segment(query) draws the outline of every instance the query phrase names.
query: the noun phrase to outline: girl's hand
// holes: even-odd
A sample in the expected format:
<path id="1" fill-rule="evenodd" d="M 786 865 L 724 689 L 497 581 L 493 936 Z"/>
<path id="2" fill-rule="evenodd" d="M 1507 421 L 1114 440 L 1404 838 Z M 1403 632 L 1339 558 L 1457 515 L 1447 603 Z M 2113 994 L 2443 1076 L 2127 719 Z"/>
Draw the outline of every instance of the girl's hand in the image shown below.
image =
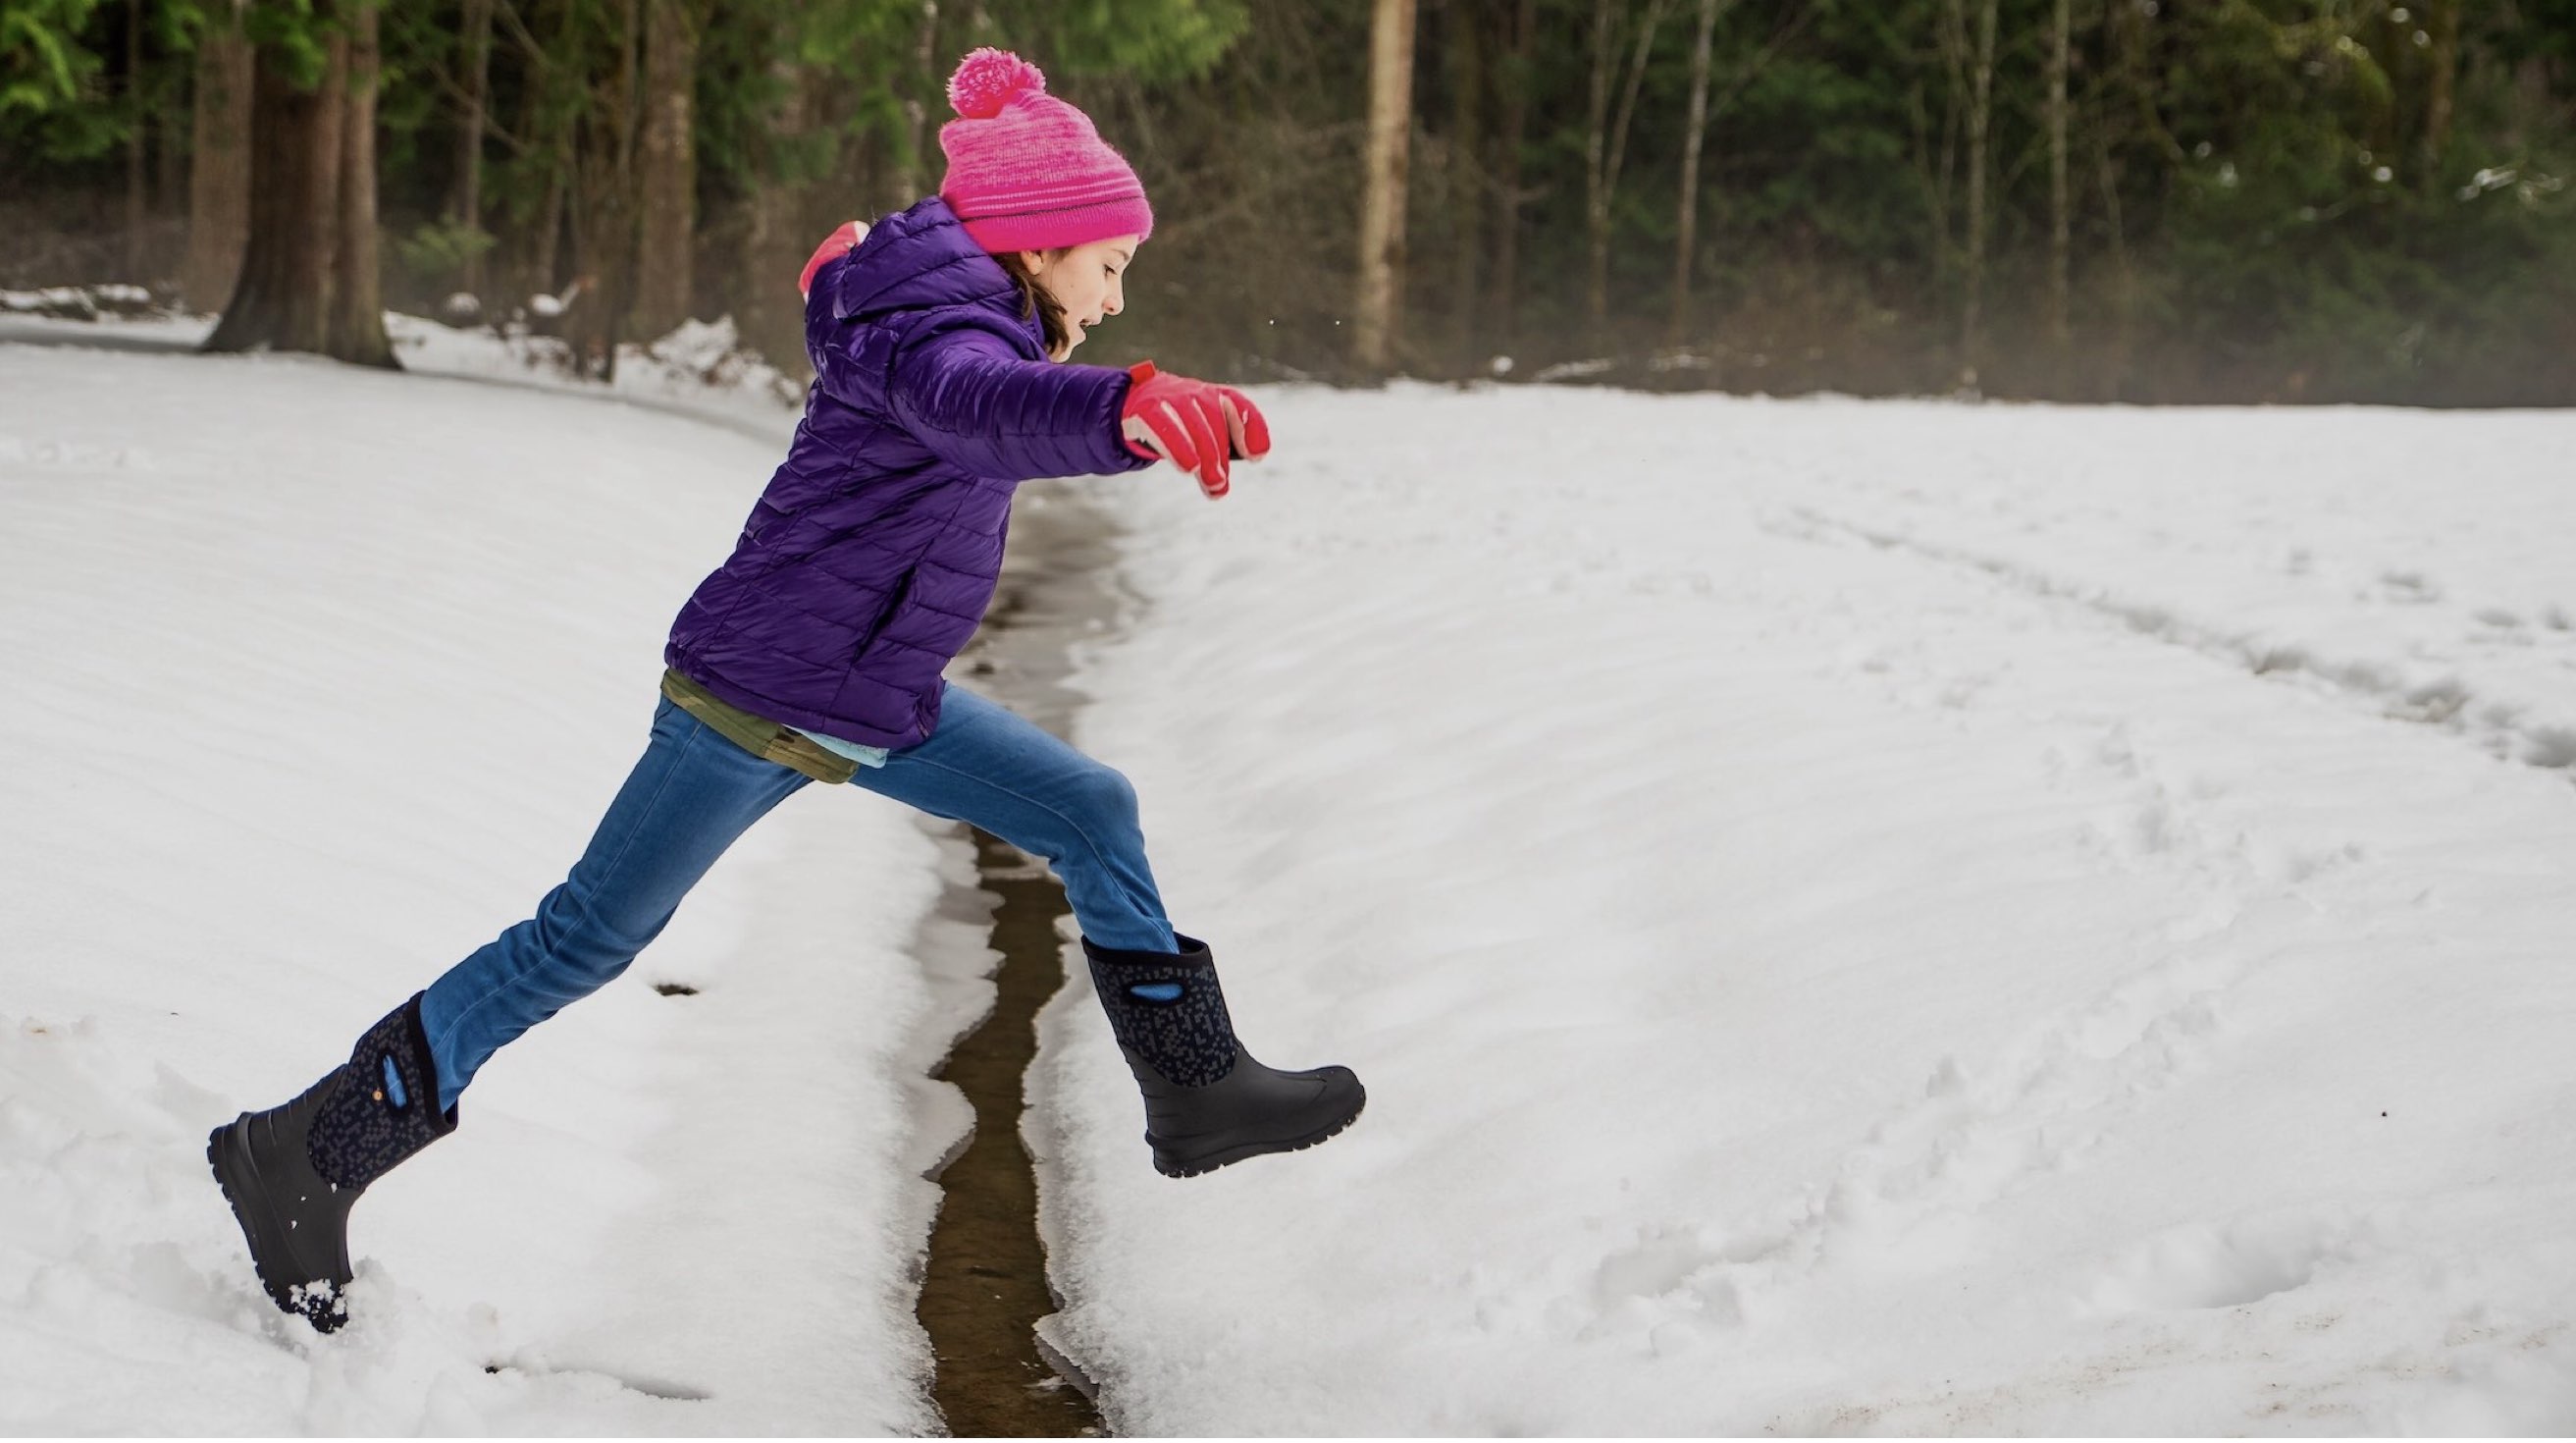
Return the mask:
<path id="1" fill-rule="evenodd" d="M 1134 382 L 1122 409 L 1121 432 L 1131 450 L 1141 456 L 1164 459 L 1196 475 L 1203 493 L 1214 500 L 1230 490 L 1229 459 L 1259 460 L 1271 447 L 1267 424 L 1257 407 L 1237 389 L 1158 372 L 1150 360 L 1129 369 Z"/>
<path id="2" fill-rule="evenodd" d="M 805 265 L 799 279 L 800 298 L 809 296 L 813 278 L 823 265 L 855 248 L 866 233 L 867 227 L 859 221 L 846 222 L 824 240 Z"/>

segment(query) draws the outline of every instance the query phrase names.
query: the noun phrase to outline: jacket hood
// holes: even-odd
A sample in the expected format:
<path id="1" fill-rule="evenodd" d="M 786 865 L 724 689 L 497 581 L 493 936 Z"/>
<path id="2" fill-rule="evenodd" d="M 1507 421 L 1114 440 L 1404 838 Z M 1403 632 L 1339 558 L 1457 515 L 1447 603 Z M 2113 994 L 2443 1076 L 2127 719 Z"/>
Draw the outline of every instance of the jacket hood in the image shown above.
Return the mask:
<path id="1" fill-rule="evenodd" d="M 824 282 L 834 322 L 881 319 L 893 313 L 987 302 L 1014 320 L 1020 320 L 1018 289 L 997 260 L 975 243 L 945 201 L 934 195 L 897 214 L 878 221 Z M 1024 327 L 1037 334 L 1037 322 L 1030 318 Z"/>

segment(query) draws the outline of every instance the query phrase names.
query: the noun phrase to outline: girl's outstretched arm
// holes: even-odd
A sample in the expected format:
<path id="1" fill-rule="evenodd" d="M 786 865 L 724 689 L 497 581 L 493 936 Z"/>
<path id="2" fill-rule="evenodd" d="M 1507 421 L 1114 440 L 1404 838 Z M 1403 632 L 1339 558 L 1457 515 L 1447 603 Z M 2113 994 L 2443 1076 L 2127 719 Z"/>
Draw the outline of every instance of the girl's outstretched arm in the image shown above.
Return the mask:
<path id="1" fill-rule="evenodd" d="M 1123 473 L 1151 464 L 1121 440 L 1122 410 L 1133 381 L 1127 372 L 1107 367 L 1028 360 L 1016 354 L 1003 338 L 972 326 L 945 330 L 909 345 L 893 360 L 887 394 L 893 417 L 934 454 L 979 476 L 1016 481 L 1058 476 Z"/>

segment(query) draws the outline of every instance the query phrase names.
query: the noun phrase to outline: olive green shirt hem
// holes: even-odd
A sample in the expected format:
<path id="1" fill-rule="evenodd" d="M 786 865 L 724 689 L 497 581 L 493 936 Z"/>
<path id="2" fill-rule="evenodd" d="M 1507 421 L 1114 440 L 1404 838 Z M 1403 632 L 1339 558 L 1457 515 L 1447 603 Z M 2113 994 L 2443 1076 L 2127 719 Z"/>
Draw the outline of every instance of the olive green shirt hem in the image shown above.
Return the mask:
<path id="1" fill-rule="evenodd" d="M 703 723 L 755 757 L 790 768 L 818 782 L 837 784 L 850 782 L 859 764 L 854 759 L 837 755 L 797 729 L 758 716 L 718 699 L 695 681 L 673 669 L 666 669 L 661 685 L 662 695 Z"/>

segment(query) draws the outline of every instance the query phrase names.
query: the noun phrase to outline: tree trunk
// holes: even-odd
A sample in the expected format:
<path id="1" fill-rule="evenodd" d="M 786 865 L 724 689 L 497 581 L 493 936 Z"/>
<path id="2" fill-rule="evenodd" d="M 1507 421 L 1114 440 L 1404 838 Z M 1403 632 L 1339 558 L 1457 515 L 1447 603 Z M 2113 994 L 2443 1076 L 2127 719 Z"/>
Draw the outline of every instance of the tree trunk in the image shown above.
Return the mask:
<path id="1" fill-rule="evenodd" d="M 560 286 L 562 236 L 566 221 L 570 163 L 566 145 L 561 142 L 551 151 L 547 185 L 540 202 L 534 236 L 534 247 L 529 257 L 530 299 L 537 294 L 554 295 Z"/>
<path id="2" fill-rule="evenodd" d="M 2428 84 L 2424 124 L 2419 147 L 2419 183 L 2427 195 L 2436 194 L 2441 187 L 2440 162 L 2452 124 L 2459 49 L 2460 13 L 2462 0 L 2426 0 L 2425 28 L 2429 37 Z"/>
<path id="3" fill-rule="evenodd" d="M 921 94 L 925 90 L 945 93 L 935 64 L 939 9 L 938 0 L 922 0 L 914 47 L 912 87 L 904 102 L 905 130 L 896 145 L 891 177 L 892 190 L 884 207 L 890 212 L 907 208 L 928 193 L 923 174 L 929 110 Z"/>
<path id="4" fill-rule="evenodd" d="M 805 364 L 802 307 L 793 281 L 820 235 L 808 234 L 807 204 L 813 188 L 802 176 L 787 177 L 773 153 L 765 183 L 754 186 L 750 198 L 750 225 L 743 256 L 749 272 L 742 280 L 743 338 L 783 373 L 796 375 Z M 772 74 L 781 86 L 781 98 L 767 135 L 792 144 L 813 130 L 816 81 L 812 68 L 791 56 L 773 61 Z"/>
<path id="5" fill-rule="evenodd" d="M 457 140 L 456 178 L 451 217 L 460 227 L 479 232 L 482 226 L 481 195 L 483 145 L 487 121 L 493 0 L 464 0 L 464 99 Z M 463 291 L 480 297 L 484 276 L 484 253 L 476 248 L 468 252 L 460 280 Z"/>
<path id="6" fill-rule="evenodd" d="M 2132 118 L 2135 107 L 2122 101 L 2125 93 L 2144 89 L 2134 73 L 2140 66 L 2136 8 L 2124 0 L 2104 0 L 2099 20 L 2105 64 L 2094 86 L 2105 99 L 2091 136 L 2112 283 L 2110 352 L 2100 360 L 2101 374 L 2095 398 L 2106 403 L 2124 400 L 2133 351 L 2137 290 L 2125 227 L 2120 168 L 2114 151 L 2128 136 L 2144 129 Z"/>
<path id="7" fill-rule="evenodd" d="M 1967 88 L 1968 49 L 1965 0 L 1942 0 L 1935 21 L 1935 47 L 1940 58 L 1944 80 L 1936 145 L 1933 124 L 1919 87 L 1914 94 L 1915 127 L 1920 141 L 1935 287 L 1947 298 L 1949 285 L 1959 270 L 1959 239 L 1955 229 L 1956 180 L 1961 120 Z M 2127 4 L 2130 0 L 2105 0 L 2110 4 Z"/>
<path id="8" fill-rule="evenodd" d="M 616 51 L 611 75 L 595 89 L 595 103 L 588 116 L 587 141 L 575 163 L 575 266 L 581 293 L 566 314 L 565 337 L 572 343 L 576 373 L 612 383 L 633 292 L 636 244 L 635 160 L 640 128 L 640 66 L 644 0 L 620 0 L 615 9 Z"/>
<path id="9" fill-rule="evenodd" d="M 1520 0 L 1504 67 L 1504 109 L 1495 182 L 1495 252 L 1492 273 L 1492 335 L 1497 345 L 1509 347 L 1517 340 L 1517 263 L 1521 208 L 1524 204 L 1522 150 L 1526 132 L 1537 20 L 1537 0 Z"/>
<path id="10" fill-rule="evenodd" d="M 2103 402 L 2122 400 L 2132 347 L 2136 287 L 2127 249 L 2118 175 L 2107 140 L 2097 150 L 2098 180 L 2103 202 L 2115 288 L 2113 310 L 2113 342 L 2098 398 Z"/>
<path id="11" fill-rule="evenodd" d="M 552 87 L 581 81 L 561 74 L 570 60 L 541 70 L 524 89 L 522 105 L 531 144 L 542 146 L 546 159 L 546 180 L 528 261 L 527 300 L 561 295 L 564 285 L 563 238 L 568 226 L 577 229 L 574 181 L 577 119 L 571 107 L 550 105 Z M 575 55 L 574 33 L 581 6 L 563 2 L 556 11 L 551 53 L 568 57 Z M 562 319 L 557 313 L 546 320 L 561 335 Z"/>
<path id="12" fill-rule="evenodd" d="M 186 215 L 187 148 L 182 139 L 183 126 L 175 113 L 177 95 L 173 94 L 168 105 L 156 114 L 151 209 L 154 218 L 163 220 Z M 173 261 L 184 261 L 182 256 L 155 263 L 166 265 Z"/>
<path id="13" fill-rule="evenodd" d="M 640 164 L 640 231 L 632 325 L 638 336 L 659 337 L 690 317 L 692 306 L 695 171 L 692 144 L 692 98 L 696 70 L 699 21 L 684 0 L 648 0 L 645 95 Z"/>
<path id="14" fill-rule="evenodd" d="M 1667 347 L 1679 347 L 1687 335 L 1698 215 L 1698 194 L 1705 133 L 1713 32 L 1719 14 L 1732 0 L 1700 0 L 1692 54 L 1690 91 L 1684 135 L 1684 153 L 1677 204 L 1674 282 L 1666 339 Z"/>
<path id="15" fill-rule="evenodd" d="M 1596 0 L 1592 34 L 1592 59 L 1586 118 L 1584 161 L 1587 256 L 1585 313 L 1588 345 L 1598 347 L 1606 321 L 1606 249 L 1607 203 L 1604 181 L 1609 103 L 1616 43 L 1614 24 L 1620 0 Z"/>
<path id="16" fill-rule="evenodd" d="M 328 42 L 323 83 L 311 91 L 297 89 L 277 54 L 255 54 L 249 223 L 241 272 L 232 297 L 204 349 L 220 353 L 266 349 L 329 353 L 332 284 L 340 218 L 341 143 L 345 132 L 348 44 L 345 35 Z"/>
<path id="17" fill-rule="evenodd" d="M 2048 333 L 2053 343 L 2062 347 L 2070 340 L 2069 303 L 2070 201 L 2068 182 L 2068 78 L 2071 44 L 2071 0 L 2055 0 L 2050 50 L 2047 65 L 2047 110 L 2051 195 L 2051 231 L 2047 307 Z"/>
<path id="18" fill-rule="evenodd" d="M 1376 375 L 1390 370 L 1400 339 L 1408 148 L 1411 119 L 1411 77 L 1415 36 L 1415 0 L 1375 0 L 1372 30 L 1366 168 L 1359 247 L 1358 299 L 1355 309 L 1354 360 L 1362 370 Z"/>
<path id="19" fill-rule="evenodd" d="M 1607 277 L 1613 202 L 1623 164 L 1627 134 L 1665 0 L 1648 0 L 1636 37 L 1635 50 L 1625 72 L 1615 119 L 1608 111 L 1611 59 L 1619 46 L 1613 42 L 1613 0 L 1601 0 L 1596 11 L 1595 57 L 1586 151 L 1587 206 L 1587 323 L 1596 347 L 1605 342 L 1608 310 Z"/>
<path id="20" fill-rule="evenodd" d="M 127 151 L 126 221 L 123 245 L 124 280 L 136 284 L 147 284 L 145 249 L 146 229 L 149 218 L 146 159 L 147 112 L 142 60 L 143 0 L 127 0 L 125 96 L 128 122 Z"/>
<path id="21" fill-rule="evenodd" d="M 1966 293 L 1962 314 L 1959 385 L 1969 388 L 1977 386 L 1982 339 L 1980 330 L 1985 259 L 1987 187 L 1990 167 L 1989 138 L 1993 71 L 1999 0 L 1980 0 L 1968 116 L 1969 174 L 1968 179 L 1966 264 Z"/>
<path id="22" fill-rule="evenodd" d="M 379 0 L 345 0 L 340 9 L 348 27 L 345 95 L 343 101 L 338 190 L 340 216 L 336 241 L 327 353 L 344 361 L 399 370 L 384 325 L 379 260 L 375 128 L 380 71 Z"/>
<path id="23" fill-rule="evenodd" d="M 1452 115 L 1449 155 L 1454 185 L 1448 212 L 1453 224 L 1452 349 L 1461 370 L 1473 366 L 1481 295 L 1481 200 L 1483 125 L 1482 99 L 1485 81 L 1480 0 L 1450 0 Z"/>
<path id="24" fill-rule="evenodd" d="M 241 6 L 218 2 L 199 41 L 193 103 L 188 245 L 182 280 L 187 307 L 210 314 L 225 304 L 241 275 L 251 193 L 252 49 L 243 33 Z"/>

